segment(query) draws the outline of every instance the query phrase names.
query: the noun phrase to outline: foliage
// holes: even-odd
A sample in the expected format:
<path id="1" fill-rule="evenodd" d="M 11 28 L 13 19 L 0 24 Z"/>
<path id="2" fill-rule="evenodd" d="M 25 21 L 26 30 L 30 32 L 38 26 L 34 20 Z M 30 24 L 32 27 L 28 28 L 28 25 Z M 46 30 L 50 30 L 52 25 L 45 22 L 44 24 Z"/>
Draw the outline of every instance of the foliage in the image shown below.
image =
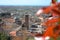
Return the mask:
<path id="1" fill-rule="evenodd" d="M 28 37 L 27 40 L 34 40 L 34 37 Z"/>
<path id="2" fill-rule="evenodd" d="M 8 37 L 4 32 L 0 32 L 0 40 L 7 40 L 8 38 Z"/>
<path id="3" fill-rule="evenodd" d="M 58 37 L 57 40 L 60 40 L 60 37 Z"/>

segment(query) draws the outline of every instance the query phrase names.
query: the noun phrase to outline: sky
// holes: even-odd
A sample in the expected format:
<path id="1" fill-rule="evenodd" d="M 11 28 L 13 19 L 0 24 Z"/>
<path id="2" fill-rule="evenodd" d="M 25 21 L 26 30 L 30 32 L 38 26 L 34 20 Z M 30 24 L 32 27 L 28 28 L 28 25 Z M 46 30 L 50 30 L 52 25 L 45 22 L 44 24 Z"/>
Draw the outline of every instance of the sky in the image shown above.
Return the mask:
<path id="1" fill-rule="evenodd" d="M 22 6 L 26 5 L 31 6 L 29 5 L 34 6 L 45 6 L 50 5 L 51 0 L 0 0 L 0 5 L 20 5 L 18 6 L 24 5 Z M 59 1 L 60 3 L 60 0 L 58 0 Z"/>

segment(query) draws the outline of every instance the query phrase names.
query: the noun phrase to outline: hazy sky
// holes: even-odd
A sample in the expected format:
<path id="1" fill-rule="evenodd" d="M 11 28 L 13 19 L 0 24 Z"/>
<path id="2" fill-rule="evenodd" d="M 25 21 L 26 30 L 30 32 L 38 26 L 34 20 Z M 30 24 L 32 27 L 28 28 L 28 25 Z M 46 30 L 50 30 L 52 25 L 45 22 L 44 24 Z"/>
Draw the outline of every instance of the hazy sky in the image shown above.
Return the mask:
<path id="1" fill-rule="evenodd" d="M 51 0 L 0 0 L 0 5 L 28 5 L 37 6 L 41 6 L 50 5 Z M 59 1 L 60 3 L 60 0 L 58 0 Z"/>

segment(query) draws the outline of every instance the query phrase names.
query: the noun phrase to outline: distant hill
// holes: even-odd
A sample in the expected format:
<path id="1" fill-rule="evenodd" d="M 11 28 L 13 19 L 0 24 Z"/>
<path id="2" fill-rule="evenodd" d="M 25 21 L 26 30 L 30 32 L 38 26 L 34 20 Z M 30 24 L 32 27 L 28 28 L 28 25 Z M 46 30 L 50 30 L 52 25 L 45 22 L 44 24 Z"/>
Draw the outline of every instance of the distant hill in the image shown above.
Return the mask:
<path id="1" fill-rule="evenodd" d="M 0 6 L 0 12 L 8 12 L 16 14 L 19 14 L 14 16 L 22 17 L 25 13 L 29 13 L 29 14 L 33 15 L 41 8 L 45 6 Z"/>

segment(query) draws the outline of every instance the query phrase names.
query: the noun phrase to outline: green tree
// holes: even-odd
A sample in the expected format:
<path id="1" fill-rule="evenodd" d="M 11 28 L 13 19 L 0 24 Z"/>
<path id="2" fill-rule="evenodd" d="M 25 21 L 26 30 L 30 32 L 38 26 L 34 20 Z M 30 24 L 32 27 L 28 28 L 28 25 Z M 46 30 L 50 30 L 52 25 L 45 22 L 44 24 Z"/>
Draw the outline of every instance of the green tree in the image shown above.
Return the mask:
<path id="1" fill-rule="evenodd" d="M 4 32 L 0 32 L 0 40 L 7 40 L 8 37 L 7 36 Z"/>

